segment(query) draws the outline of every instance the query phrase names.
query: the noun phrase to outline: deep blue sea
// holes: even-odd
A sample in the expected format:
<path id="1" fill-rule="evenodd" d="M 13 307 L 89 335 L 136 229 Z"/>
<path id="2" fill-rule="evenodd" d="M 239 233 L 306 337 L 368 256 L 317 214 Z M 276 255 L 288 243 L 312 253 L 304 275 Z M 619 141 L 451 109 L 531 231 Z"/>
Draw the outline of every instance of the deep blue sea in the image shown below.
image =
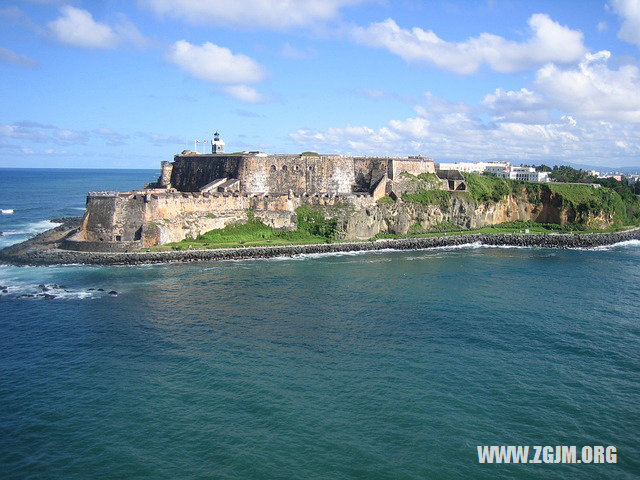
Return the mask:
<path id="1" fill-rule="evenodd" d="M 640 241 L 595 250 L 568 250 L 468 247 L 419 251 L 307 256 L 282 259 L 125 267 L 68 266 L 46 267 L 0 267 L 0 285 L 9 288 L 0 298 L 0 478 L 307 479 L 497 479 L 518 478 L 545 479 L 640 478 Z M 91 170 L 0 170 L 0 209 L 14 209 L 14 214 L 0 216 L 1 240 L 5 246 L 45 228 L 49 218 L 81 214 L 87 190 L 127 190 L 155 179 L 159 171 Z M 617 464 L 480 465 L 477 445 L 577 445 L 616 446 Z M 39 285 L 54 285 L 55 299 L 19 296 L 39 292 Z"/>

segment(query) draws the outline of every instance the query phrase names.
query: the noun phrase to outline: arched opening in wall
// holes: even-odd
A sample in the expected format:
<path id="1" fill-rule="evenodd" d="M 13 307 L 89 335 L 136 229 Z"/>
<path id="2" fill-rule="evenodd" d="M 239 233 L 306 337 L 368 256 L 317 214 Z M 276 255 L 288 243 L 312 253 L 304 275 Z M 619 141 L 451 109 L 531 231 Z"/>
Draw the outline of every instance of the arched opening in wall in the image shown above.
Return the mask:
<path id="1" fill-rule="evenodd" d="M 312 165 L 308 167 L 308 169 L 310 172 L 314 172 L 315 170 L 314 166 Z"/>
<path id="2" fill-rule="evenodd" d="M 298 171 L 300 169 L 299 165 L 295 165 L 294 168 L 295 171 Z"/>
<path id="3" fill-rule="evenodd" d="M 283 171 L 287 171 L 288 169 L 287 165 L 283 165 L 282 168 Z"/>
<path id="4" fill-rule="evenodd" d="M 120 235 L 116 235 L 115 237 L 115 241 L 120 241 L 122 240 L 122 236 Z"/>
<path id="5" fill-rule="evenodd" d="M 136 231 L 134 235 L 134 240 L 141 240 L 142 236 L 142 226 L 136 230 Z"/>
<path id="6" fill-rule="evenodd" d="M 276 171 L 277 169 L 278 168 L 274 165 L 271 165 L 270 169 L 272 170 L 270 171 Z"/>

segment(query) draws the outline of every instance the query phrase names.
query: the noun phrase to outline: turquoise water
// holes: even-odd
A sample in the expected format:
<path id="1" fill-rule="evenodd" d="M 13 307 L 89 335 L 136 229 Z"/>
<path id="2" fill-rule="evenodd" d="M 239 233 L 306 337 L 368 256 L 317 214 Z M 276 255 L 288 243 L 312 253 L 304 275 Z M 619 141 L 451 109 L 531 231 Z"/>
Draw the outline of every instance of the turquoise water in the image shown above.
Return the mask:
<path id="1" fill-rule="evenodd" d="M 306 256 L 290 259 L 129 267 L 0 267 L 0 283 L 10 288 L 0 299 L 0 478 L 637 478 L 640 474 L 640 254 L 638 241 L 596 251 L 466 247 L 428 251 Z M 476 446 L 491 445 L 616 445 L 619 453 L 617 465 L 478 465 Z M 64 285 L 51 300 L 17 297 L 52 283 Z M 70 194 L 76 204 L 50 196 L 47 207 L 59 211 L 84 201 Z M 12 206 L 18 216 L 21 199 L 14 196 Z M 49 218 L 44 214 L 27 219 L 35 222 Z M 8 198 L 0 191 L 2 209 Z"/>

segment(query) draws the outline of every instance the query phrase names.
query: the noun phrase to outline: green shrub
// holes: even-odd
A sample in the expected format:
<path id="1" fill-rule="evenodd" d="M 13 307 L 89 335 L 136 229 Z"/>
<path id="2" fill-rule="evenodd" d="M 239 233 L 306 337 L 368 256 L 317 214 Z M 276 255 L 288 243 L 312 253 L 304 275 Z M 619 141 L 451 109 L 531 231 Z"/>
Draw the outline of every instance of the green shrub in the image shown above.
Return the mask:
<path id="1" fill-rule="evenodd" d="M 513 191 L 518 184 L 507 179 L 467 173 L 465 177 L 468 192 L 472 199 L 477 203 L 481 203 L 489 201 L 500 201 Z"/>
<path id="2" fill-rule="evenodd" d="M 298 230 L 305 231 L 312 235 L 320 236 L 329 239 L 334 238 L 337 231 L 337 220 L 334 218 L 325 218 L 324 212 L 320 209 L 304 205 L 296 208 L 297 222 L 297 226 Z"/>
<path id="3" fill-rule="evenodd" d="M 402 195 L 402 200 L 406 202 L 433 205 L 437 205 L 443 207 L 447 207 L 449 204 L 452 197 L 452 192 L 440 190 L 421 190 L 415 193 L 407 194 Z"/>
<path id="4" fill-rule="evenodd" d="M 448 232 L 459 231 L 463 230 L 463 228 L 451 222 L 445 221 L 432 226 L 428 231 L 431 233 L 443 233 Z"/>

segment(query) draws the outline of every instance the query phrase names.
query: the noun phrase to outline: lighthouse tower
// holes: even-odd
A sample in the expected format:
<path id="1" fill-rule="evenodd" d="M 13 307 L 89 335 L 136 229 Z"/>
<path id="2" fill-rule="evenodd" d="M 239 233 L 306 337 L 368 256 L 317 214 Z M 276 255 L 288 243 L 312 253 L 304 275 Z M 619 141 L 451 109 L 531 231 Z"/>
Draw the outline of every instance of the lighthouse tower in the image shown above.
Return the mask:
<path id="1" fill-rule="evenodd" d="M 212 139 L 211 145 L 212 151 L 211 149 L 212 154 L 220 154 L 224 153 L 224 145 L 225 145 L 224 141 L 220 139 L 220 134 L 216 131 L 214 134 L 213 141 Z"/>

